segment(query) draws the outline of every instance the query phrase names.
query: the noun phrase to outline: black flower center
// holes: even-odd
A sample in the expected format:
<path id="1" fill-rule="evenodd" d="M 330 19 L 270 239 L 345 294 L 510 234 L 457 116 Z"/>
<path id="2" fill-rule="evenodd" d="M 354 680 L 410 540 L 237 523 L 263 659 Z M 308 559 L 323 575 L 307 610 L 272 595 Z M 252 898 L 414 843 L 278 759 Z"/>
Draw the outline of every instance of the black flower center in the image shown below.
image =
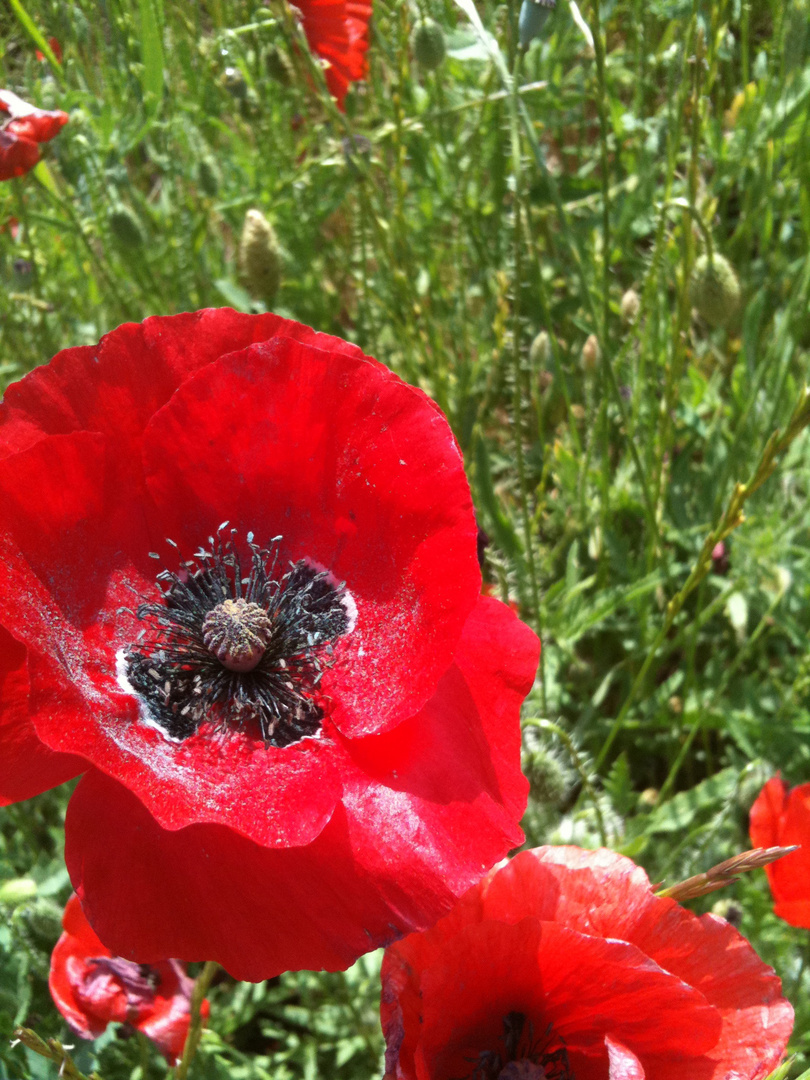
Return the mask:
<path id="1" fill-rule="evenodd" d="M 232 538 L 223 541 L 224 524 L 215 538 L 209 538 L 210 550 L 201 549 L 176 572 L 164 571 L 157 576 L 163 597 L 158 602 L 141 604 L 135 613 L 146 625 L 136 643 L 118 655 L 121 683 L 140 697 L 145 720 L 174 740 L 184 740 L 207 721 L 221 727 L 255 728 L 266 744 L 283 747 L 319 731 L 327 702 L 318 688 L 325 669 L 332 663 L 333 643 L 353 628 L 356 612 L 349 592 L 329 572 L 301 559 L 282 573 L 278 565 L 280 536 L 271 540 L 267 548 L 258 547 L 249 533 L 250 569 L 245 575 Z"/>
<path id="2" fill-rule="evenodd" d="M 522 1012 L 513 1011 L 503 1017 L 503 1038 L 497 1049 L 485 1051 L 478 1054 L 471 1080 L 576 1080 L 571 1070 L 564 1040 L 554 1033 L 550 1025 L 540 1038 L 535 1038 L 534 1026 Z"/>

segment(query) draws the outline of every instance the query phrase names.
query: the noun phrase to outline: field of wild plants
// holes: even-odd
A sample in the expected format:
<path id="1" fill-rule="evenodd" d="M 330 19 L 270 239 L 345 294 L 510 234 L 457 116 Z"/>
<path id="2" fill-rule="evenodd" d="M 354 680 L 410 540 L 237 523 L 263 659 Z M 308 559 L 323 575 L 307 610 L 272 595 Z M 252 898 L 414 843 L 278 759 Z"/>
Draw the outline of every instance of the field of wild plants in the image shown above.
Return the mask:
<path id="1" fill-rule="evenodd" d="M 79 842 L 101 819 L 109 855 L 134 843 L 129 831 L 147 813 L 130 791 L 88 809 L 92 784 L 120 786 L 74 733 L 90 723 L 65 682 L 42 691 L 42 650 L 17 629 L 39 602 L 23 579 L 31 565 L 65 612 L 60 583 L 89 575 L 74 537 L 103 531 L 112 518 L 88 496 L 86 509 L 66 507 L 84 482 L 20 427 L 73 401 L 71 415 L 94 411 L 104 394 L 66 361 L 57 387 L 18 392 L 7 389 L 65 347 L 92 346 L 120 324 L 212 307 L 274 314 L 352 343 L 422 390 L 443 410 L 462 453 L 477 521 L 483 591 L 509 605 L 543 642 L 539 669 L 521 711 L 521 764 L 531 788 L 522 826 L 527 846 L 606 847 L 640 865 L 659 893 L 750 849 L 804 843 L 810 849 L 810 800 L 801 790 L 782 813 L 776 780 L 759 804 L 761 825 L 749 834 L 749 812 L 768 781 L 780 774 L 788 788 L 810 783 L 810 8 L 806 0 L 312 0 L 294 10 L 284 0 L 11 0 L 0 10 L 0 1078 L 156 1080 L 179 1058 L 176 1076 L 195 1080 L 348 1080 L 382 1076 L 381 936 L 346 971 L 286 970 L 346 966 L 364 949 L 261 969 L 220 960 L 203 946 L 179 957 L 199 977 L 197 997 L 184 986 L 185 1028 L 172 1050 L 144 1019 L 169 975 L 153 975 L 171 957 L 135 943 L 130 952 L 121 927 L 133 906 L 145 939 L 174 904 L 190 926 L 202 902 L 181 907 L 187 869 L 175 883 L 137 864 L 149 887 L 121 873 L 114 903 L 82 895 L 103 943 L 83 945 L 85 999 L 73 988 L 72 1031 L 48 986 L 63 910 L 84 872 Z M 642 1035 L 621 1034 L 598 1053 L 576 1039 L 607 1005 L 566 1028 L 562 1005 L 532 1039 L 499 985 L 497 1002 L 475 1012 L 469 985 L 450 974 L 440 1011 L 450 1032 L 456 1009 L 496 1020 L 490 1044 L 408 1066 L 389 1017 L 388 1076 L 420 1080 L 762 1079 L 783 1056 L 764 1036 L 745 1061 L 733 1057 L 756 1024 L 739 1011 L 727 1058 L 704 1068 L 712 1040 L 700 1026 L 712 973 L 722 972 L 736 995 L 755 977 L 701 940 L 688 946 L 703 975 L 677 1007 L 646 993 L 662 1058 L 647 1058 Z M 798 1077 L 810 1070 L 810 862 L 800 853 L 673 892 L 694 911 L 728 918 L 780 978 L 796 1020 L 779 1076 Z M 470 662 L 473 679 L 489 665 L 509 684 L 489 709 L 517 754 L 517 688 L 531 686 L 531 663 L 493 630 L 491 651 Z M 129 430 L 136 412 L 129 383 L 151 383 L 154 357 L 174 330 L 107 350 L 127 357 L 129 375 L 115 383 L 113 432 Z M 362 903 L 345 880 L 311 868 L 300 896 L 273 918 L 273 941 L 295 926 L 322 881 L 330 910 Z M 176 423 L 174 445 L 217 477 L 230 457 L 192 449 L 195 415 L 221 436 L 227 392 L 209 415 L 197 399 Z M 208 922 L 243 923 L 238 856 L 221 872 L 222 897 L 205 908 Z M 456 896 L 516 844 L 513 830 L 477 857 L 475 873 L 453 869 Z M 257 404 L 230 418 L 244 449 L 263 456 Z M 93 763 L 93 777 L 52 786 L 88 766 L 48 772 L 36 754 L 79 754 Z M 461 784 L 468 756 L 433 741 L 424 769 L 457 774 Z M 273 335 L 233 329 L 267 323 L 232 319 L 211 358 Z M 622 976 L 588 969 L 612 1004 L 629 993 Z M 163 594 L 177 607 L 198 571 L 189 562 Z M 262 720 L 264 751 L 286 755 L 312 739 L 269 737 Z M 349 424 L 341 397 L 321 401 L 326 423 Z M 437 468 L 434 517 L 453 513 Z M 209 557 L 231 581 L 238 573 L 212 539 Z M 176 351 L 200 349 L 196 330 L 177 331 Z M 370 562 L 384 562 L 400 540 L 386 533 Z M 449 541 L 442 547 L 442 582 L 455 579 Z M 416 634 L 392 623 L 387 651 Z M 288 888 L 272 872 L 255 896 Z M 419 1023 L 429 1024 L 430 992 L 421 989 Z M 46 133 L 28 106 L 57 115 Z M 268 921 L 246 931 L 260 952 Z M 48 439 L 74 438 L 42 420 Z M 75 1011 L 94 1018 L 80 1039 Z M 450 907 L 407 926 L 424 930 Z M 423 667 L 409 659 L 408 679 L 418 684 Z M 604 886 L 623 905 L 624 883 Z"/>

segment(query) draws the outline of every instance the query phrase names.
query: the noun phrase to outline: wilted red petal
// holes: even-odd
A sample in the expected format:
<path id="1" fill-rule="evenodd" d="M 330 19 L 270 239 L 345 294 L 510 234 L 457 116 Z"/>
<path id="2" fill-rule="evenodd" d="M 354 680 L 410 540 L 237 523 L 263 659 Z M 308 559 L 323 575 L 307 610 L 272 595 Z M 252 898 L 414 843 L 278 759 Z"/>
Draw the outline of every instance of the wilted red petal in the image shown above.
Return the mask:
<path id="1" fill-rule="evenodd" d="M 55 137 L 69 119 L 69 115 L 60 110 L 53 111 L 43 110 L 29 104 L 10 91 L 0 89 L 0 106 L 10 117 L 3 130 L 9 134 L 38 143 L 46 142 Z"/>
<path id="2" fill-rule="evenodd" d="M 790 789 L 778 775 L 767 782 L 751 809 L 750 816 L 750 835 L 755 846 L 782 846 L 799 845 L 799 849 L 765 868 L 773 897 L 775 913 L 793 926 L 810 928 L 810 782 Z"/>
<path id="3" fill-rule="evenodd" d="M 190 1000 L 193 983 L 177 960 L 161 961 L 146 971 L 140 970 L 129 962 L 113 956 L 98 938 L 88 923 L 78 898 L 74 893 L 68 901 L 63 917 L 63 931 L 52 953 L 49 980 L 50 991 L 55 1003 L 74 1031 L 85 1039 L 98 1037 L 110 1022 L 125 1022 L 141 1031 L 156 1043 L 171 1065 L 175 1064 L 183 1048 L 190 1021 Z M 204 1017 L 210 1013 L 208 1002 L 203 1002 L 201 1012 Z"/>
<path id="4" fill-rule="evenodd" d="M 350 82 L 361 80 L 366 74 L 365 54 L 368 48 L 368 26 L 372 11 L 371 4 L 358 0 L 296 0 L 296 5 L 303 14 L 303 27 L 311 49 L 315 54 L 329 63 L 325 73 L 328 87 L 342 109 Z"/>
<path id="5" fill-rule="evenodd" d="M 24 175 L 36 165 L 39 159 L 39 151 L 37 143 L 10 133 L 6 130 L 0 130 L 0 182 Z"/>

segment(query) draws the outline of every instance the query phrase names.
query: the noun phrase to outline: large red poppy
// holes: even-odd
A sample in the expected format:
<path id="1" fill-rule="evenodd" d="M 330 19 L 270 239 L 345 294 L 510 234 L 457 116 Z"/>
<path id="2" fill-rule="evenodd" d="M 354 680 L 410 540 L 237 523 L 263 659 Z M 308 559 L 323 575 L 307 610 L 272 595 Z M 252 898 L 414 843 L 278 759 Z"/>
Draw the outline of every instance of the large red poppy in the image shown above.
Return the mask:
<path id="1" fill-rule="evenodd" d="M 0 89 L 0 181 L 22 176 L 37 164 L 39 157 L 38 144 L 52 139 L 68 121 L 69 117 L 65 112 L 41 110 L 29 104 L 10 91 Z"/>
<path id="2" fill-rule="evenodd" d="M 219 960 L 236 978 L 261 979 L 291 968 L 343 968 L 364 952 L 431 923 L 515 843 L 528 789 L 519 767 L 519 707 L 533 680 L 540 644 L 505 604 L 480 595 L 475 520 L 461 456 L 446 421 L 432 402 L 354 346 L 279 317 L 210 310 L 121 326 L 95 347 L 70 348 L 8 389 L 0 411 L 0 800 L 20 800 L 85 770 L 66 814 L 66 855 L 71 878 L 95 931 L 113 953 L 146 963 L 168 956 Z"/>
<path id="3" fill-rule="evenodd" d="M 450 914 L 425 933 L 412 935 L 387 950 L 382 967 L 382 1021 L 387 1043 L 386 1072 L 389 1080 L 637 1080 L 756 1080 L 767 1075 L 781 1059 L 792 1029 L 793 1009 L 781 995 L 780 981 L 731 925 L 712 915 L 697 916 L 670 900 L 654 896 L 645 873 L 628 859 L 612 852 L 546 847 L 523 852 L 471 889 Z"/>
<path id="4" fill-rule="evenodd" d="M 85 918 L 78 897 L 74 894 L 67 903 L 63 917 L 63 931 L 52 953 L 49 980 L 50 991 L 54 1002 L 73 1030 L 82 1038 L 93 1039 L 101 1035 L 110 1022 L 127 1023 L 154 1041 L 172 1066 L 181 1055 L 190 1024 L 190 1004 L 193 982 L 186 974 L 182 964 L 175 960 L 165 960 L 152 966 L 138 964 L 111 954 L 100 941 Z M 208 1002 L 204 1000 L 201 1011 L 204 1017 L 210 1012 Z"/>
<path id="5" fill-rule="evenodd" d="M 327 62 L 325 73 L 326 81 L 330 91 L 342 109 L 350 83 L 364 79 L 367 70 L 366 53 L 368 46 L 368 27 L 372 12 L 371 3 L 366 0 L 295 0 L 295 6 L 301 11 L 303 28 L 311 49 L 318 57 Z"/>
<path id="6" fill-rule="evenodd" d="M 783 846 L 800 845 L 798 850 L 765 867 L 773 898 L 775 914 L 792 925 L 810 929 L 810 782 L 790 789 L 778 775 L 766 783 L 750 811 L 750 835 L 755 846 Z"/>

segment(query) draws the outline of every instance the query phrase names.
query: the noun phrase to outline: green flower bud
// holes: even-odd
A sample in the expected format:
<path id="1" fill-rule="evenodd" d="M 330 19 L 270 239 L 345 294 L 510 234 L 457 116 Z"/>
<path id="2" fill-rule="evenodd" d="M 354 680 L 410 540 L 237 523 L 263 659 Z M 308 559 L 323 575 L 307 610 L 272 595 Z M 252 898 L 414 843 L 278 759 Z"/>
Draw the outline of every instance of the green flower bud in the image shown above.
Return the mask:
<path id="1" fill-rule="evenodd" d="M 221 78 L 221 84 L 225 90 L 237 99 L 245 99 L 248 89 L 244 75 L 239 68 L 230 66 L 225 69 Z"/>
<path id="2" fill-rule="evenodd" d="M 410 43 L 412 52 L 419 65 L 426 70 L 434 70 L 439 67 L 446 55 L 446 49 L 444 33 L 440 25 L 428 17 L 416 23 L 411 34 Z"/>
<path id="3" fill-rule="evenodd" d="M 273 227 L 260 210 L 251 208 L 246 214 L 238 251 L 238 260 L 240 275 L 243 284 L 252 296 L 271 305 L 281 283 L 282 260 L 278 241 Z"/>
<path id="4" fill-rule="evenodd" d="M 34 947 L 43 951 L 50 951 L 62 932 L 62 911 L 52 900 L 41 898 L 16 909 L 12 917 L 12 924 L 21 937 Z"/>
<path id="5" fill-rule="evenodd" d="M 19 878 L 5 881 L 0 888 L 0 904 L 17 905 L 36 896 L 38 886 L 31 878 Z"/>
<path id="6" fill-rule="evenodd" d="M 207 195 L 212 198 L 216 196 L 218 192 L 221 178 L 218 166 L 214 160 L 208 156 L 204 156 L 199 162 L 197 168 L 197 179 L 200 189 Z"/>
<path id="7" fill-rule="evenodd" d="M 690 282 L 690 300 L 703 319 L 712 327 L 725 327 L 732 321 L 739 307 L 741 296 L 739 281 L 733 267 L 725 257 L 715 253 L 711 262 L 707 255 L 700 256 L 695 263 Z"/>
<path id="8" fill-rule="evenodd" d="M 108 215 L 108 223 L 114 239 L 122 248 L 135 249 L 144 245 L 144 235 L 139 220 L 131 209 L 123 205 L 111 209 Z"/>
<path id="9" fill-rule="evenodd" d="M 265 65 L 268 76 L 281 85 L 286 87 L 292 85 L 294 74 L 292 64 L 287 54 L 275 46 L 271 46 L 265 55 Z"/>

